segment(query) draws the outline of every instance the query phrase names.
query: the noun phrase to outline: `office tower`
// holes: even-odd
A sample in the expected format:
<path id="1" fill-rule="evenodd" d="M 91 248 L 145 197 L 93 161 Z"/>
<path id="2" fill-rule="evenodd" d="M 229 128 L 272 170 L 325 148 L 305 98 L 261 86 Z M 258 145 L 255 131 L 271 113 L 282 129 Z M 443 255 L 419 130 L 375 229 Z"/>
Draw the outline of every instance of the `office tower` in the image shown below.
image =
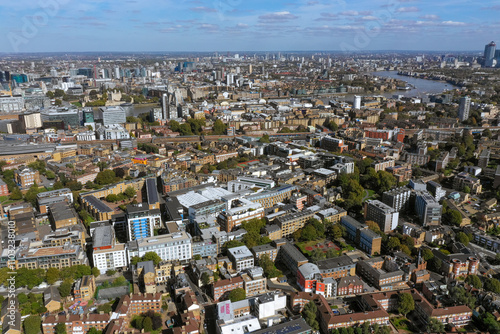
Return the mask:
<path id="1" fill-rule="evenodd" d="M 114 73 L 115 79 L 119 79 L 121 78 L 120 71 L 120 67 L 115 67 L 114 69 Z"/>
<path id="2" fill-rule="evenodd" d="M 493 67 L 495 64 L 495 57 L 496 45 L 494 41 L 491 42 L 485 46 L 484 53 L 484 59 L 485 57 L 484 65 L 487 67 Z"/>
<path id="3" fill-rule="evenodd" d="M 99 108 L 100 112 L 101 112 L 103 125 L 121 124 L 126 123 L 126 113 L 125 109 L 119 106 L 114 106 L 112 107 L 103 107 Z"/>
<path id="4" fill-rule="evenodd" d="M 426 191 L 417 191 L 416 194 L 415 209 L 416 213 L 419 218 L 421 223 L 423 226 L 434 225 L 440 225 L 442 212 L 442 207 L 435 199 L 431 194 Z"/>
<path id="5" fill-rule="evenodd" d="M 427 191 L 433 195 L 436 201 L 440 201 L 446 194 L 446 192 L 439 183 L 438 183 L 434 181 L 428 181 L 426 185 L 427 189 Z"/>
<path id="6" fill-rule="evenodd" d="M 398 225 L 399 213 L 397 210 L 380 201 L 376 200 L 370 200 L 365 202 L 364 217 L 366 221 L 373 221 L 379 225 L 380 229 L 384 232 L 389 232 L 395 229 Z"/>
<path id="7" fill-rule="evenodd" d="M 355 96 L 354 101 L 353 108 L 356 109 L 360 109 L 361 107 L 361 96 Z"/>
<path id="8" fill-rule="evenodd" d="M 468 119 L 469 117 L 469 113 L 471 101 L 471 99 L 469 96 L 465 96 L 460 99 L 460 103 L 458 115 L 460 120 L 462 122 Z"/>

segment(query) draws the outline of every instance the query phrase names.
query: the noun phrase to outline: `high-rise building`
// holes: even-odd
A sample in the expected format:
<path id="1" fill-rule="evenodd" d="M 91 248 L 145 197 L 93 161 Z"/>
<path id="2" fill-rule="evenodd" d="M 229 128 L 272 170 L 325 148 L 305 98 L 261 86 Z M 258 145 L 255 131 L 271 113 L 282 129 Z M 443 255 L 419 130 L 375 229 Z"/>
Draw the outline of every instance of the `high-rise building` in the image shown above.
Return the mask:
<path id="1" fill-rule="evenodd" d="M 415 210 L 423 226 L 434 225 L 440 225 L 442 212 L 442 207 L 435 199 L 431 194 L 426 191 L 417 191 L 416 196 L 415 206 Z"/>
<path id="2" fill-rule="evenodd" d="M 403 209 L 408 209 L 411 192 L 410 188 L 404 187 L 399 187 L 401 188 L 396 188 L 389 191 L 384 192 L 382 198 L 383 203 L 384 203 L 399 211 Z"/>
<path id="3" fill-rule="evenodd" d="M 458 115 L 460 120 L 462 122 L 468 119 L 469 117 L 469 113 L 471 101 L 471 99 L 469 96 L 465 96 L 460 99 L 460 103 Z"/>
<path id="4" fill-rule="evenodd" d="M 361 96 L 355 96 L 354 99 L 353 108 L 356 109 L 360 109 L 361 107 Z"/>
<path id="5" fill-rule="evenodd" d="M 495 65 L 495 57 L 496 45 L 493 41 L 486 45 L 485 44 L 484 54 L 484 58 L 485 58 L 484 62 L 484 66 L 487 67 L 494 67 Z"/>
<path id="6" fill-rule="evenodd" d="M 397 210 L 382 202 L 377 200 L 370 200 L 365 203 L 364 216 L 366 221 L 373 221 L 379 225 L 380 229 L 384 232 L 389 232 L 394 230 L 398 226 L 399 213 Z"/>
<path id="7" fill-rule="evenodd" d="M 133 205 L 127 205 L 127 227 L 128 237 L 130 241 L 135 240 L 146 238 L 153 236 L 153 230 L 155 226 L 161 226 L 161 214 L 159 209 L 150 210 L 146 202 Z"/>

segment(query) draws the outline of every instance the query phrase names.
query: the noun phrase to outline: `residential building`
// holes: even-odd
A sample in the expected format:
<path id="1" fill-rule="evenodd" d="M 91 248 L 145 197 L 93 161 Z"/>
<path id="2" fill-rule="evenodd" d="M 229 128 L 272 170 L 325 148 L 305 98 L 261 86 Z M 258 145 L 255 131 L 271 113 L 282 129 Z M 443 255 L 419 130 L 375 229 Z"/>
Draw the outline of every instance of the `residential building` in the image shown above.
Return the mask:
<path id="1" fill-rule="evenodd" d="M 192 240 L 190 235 L 185 232 L 175 232 L 175 233 L 150 237 L 140 239 L 128 242 L 127 245 L 127 249 L 129 262 L 135 256 L 142 257 L 148 252 L 156 252 L 163 261 L 186 261 L 192 258 Z"/>
<path id="2" fill-rule="evenodd" d="M 48 312 L 52 313 L 60 310 L 62 306 L 60 294 L 56 286 L 52 285 L 45 290 L 43 294 L 44 303 L 44 307 L 46 308 Z"/>
<path id="3" fill-rule="evenodd" d="M 453 183 L 453 188 L 459 191 L 464 191 L 468 188 L 471 194 L 480 194 L 482 191 L 482 186 L 480 180 L 471 176 L 468 173 L 462 172 L 455 176 Z"/>
<path id="4" fill-rule="evenodd" d="M 153 234 L 153 228 L 159 228 L 162 226 L 161 221 L 161 213 L 159 209 L 150 210 L 148 205 L 145 203 L 140 203 L 133 205 L 127 205 L 126 212 L 128 237 L 130 241 L 151 237 Z"/>
<path id="5" fill-rule="evenodd" d="M 378 224 L 381 230 L 386 233 L 395 230 L 398 224 L 399 213 L 396 209 L 380 201 L 376 200 L 369 200 L 365 202 L 364 213 L 364 217 L 366 221 L 373 221 Z"/>
<path id="6" fill-rule="evenodd" d="M 411 191 L 409 188 L 403 187 L 398 187 L 400 188 L 395 188 L 391 190 L 384 192 L 382 196 L 382 202 L 398 211 L 407 210 L 409 206 Z"/>
<path id="7" fill-rule="evenodd" d="M 291 197 L 293 192 L 297 190 L 297 187 L 293 185 L 284 185 L 274 189 L 268 190 L 252 195 L 246 197 L 249 201 L 260 203 L 265 209 L 270 208 L 279 203 L 284 202 Z"/>
<path id="8" fill-rule="evenodd" d="M 0 179 L 0 196 L 8 196 L 10 193 L 7 185 L 4 181 Z"/>
<path id="9" fill-rule="evenodd" d="M 41 181 L 40 177 L 39 172 L 38 170 L 34 170 L 30 168 L 24 167 L 26 168 L 22 168 L 15 171 L 14 176 L 15 180 L 17 184 L 20 188 L 25 189 L 30 187 L 35 184 L 40 185 Z"/>
<path id="10" fill-rule="evenodd" d="M 138 279 L 138 282 L 141 289 L 145 293 L 150 293 L 152 294 L 156 292 L 156 274 L 155 267 L 153 261 L 144 261 L 137 263 L 137 265 L 134 274 Z"/>
<path id="11" fill-rule="evenodd" d="M 81 264 L 84 265 L 88 265 L 88 260 L 84 251 L 80 245 L 67 245 L 61 246 L 37 248 L 20 248 L 16 254 L 16 268 L 20 268 L 24 267 L 30 269 L 35 269 L 39 268 L 46 269 L 53 267 L 59 269 Z"/>
<path id="12" fill-rule="evenodd" d="M 468 325 L 472 320 L 472 311 L 469 307 L 465 305 L 442 307 L 437 307 L 430 303 L 426 298 L 422 296 L 421 298 L 415 300 L 415 313 L 424 323 L 428 323 L 432 317 L 441 322 L 444 325 L 451 325 L 459 328 Z"/>
<path id="13" fill-rule="evenodd" d="M 104 331 L 107 326 L 111 318 L 110 314 L 104 313 L 105 314 L 89 313 L 79 315 L 77 314 L 57 315 L 49 315 L 43 318 L 42 323 L 42 330 L 44 334 L 55 334 L 56 332 L 55 328 L 57 324 L 62 323 L 66 324 L 66 333 L 87 333 L 92 327 L 99 331 Z"/>
<path id="14" fill-rule="evenodd" d="M 286 321 L 286 322 L 263 329 L 251 332 L 253 334 L 273 334 L 277 333 L 296 334 L 312 334 L 313 330 L 305 321 L 302 317 L 294 320 Z"/>
<path id="15" fill-rule="evenodd" d="M 227 205 L 228 205 L 226 210 L 221 212 L 217 217 L 217 221 L 221 227 L 221 229 L 227 232 L 231 232 L 234 228 L 240 226 L 243 221 L 248 221 L 252 219 L 261 219 L 264 215 L 264 209 L 260 203 L 255 203 L 248 200 L 244 198 L 229 200 Z"/>
<path id="16" fill-rule="evenodd" d="M 362 281 L 356 276 L 351 276 L 347 277 L 343 277 L 338 279 L 337 282 L 337 296 L 357 295 L 363 292 L 363 281 Z"/>
<path id="17" fill-rule="evenodd" d="M 78 224 L 78 219 L 75 211 L 66 201 L 54 203 L 49 206 L 50 218 L 55 230 L 58 229 Z"/>
<path id="18" fill-rule="evenodd" d="M 307 258 L 291 243 L 288 242 L 281 246 L 278 253 L 278 257 L 281 263 L 293 273 L 297 273 L 298 268 L 308 262 Z"/>
<path id="19" fill-rule="evenodd" d="M 222 280 L 220 280 L 214 283 L 212 287 L 212 293 L 214 301 L 215 302 L 217 302 L 221 300 L 221 298 L 226 297 L 228 292 L 238 288 L 244 289 L 243 278 L 239 276 L 233 278 Z"/>
<path id="20" fill-rule="evenodd" d="M 434 181 L 428 181 L 426 184 L 426 188 L 428 192 L 432 194 L 434 196 L 435 200 L 439 202 L 446 194 L 446 192 L 439 183 L 438 183 Z"/>
<path id="21" fill-rule="evenodd" d="M 255 296 L 260 295 L 266 292 L 267 280 L 261 267 L 256 267 L 247 269 L 246 273 L 241 275 L 243 282 L 243 286 L 246 293 L 247 298 Z"/>
<path id="22" fill-rule="evenodd" d="M 322 277 L 325 278 L 329 277 L 335 279 L 344 277 L 355 276 L 356 265 L 350 257 L 346 255 L 343 255 L 338 257 L 317 261 L 317 266 Z"/>
<path id="23" fill-rule="evenodd" d="M 465 96 L 460 99 L 460 102 L 458 114 L 459 120 L 462 122 L 468 119 L 469 117 L 469 113 L 470 109 L 471 99 L 469 96 Z"/>
<path id="24" fill-rule="evenodd" d="M 128 268 L 128 261 L 126 245 L 121 243 L 116 242 L 114 226 L 109 225 L 96 227 L 92 236 L 92 245 L 93 249 L 92 253 L 93 261 L 93 265 L 98 268 L 101 273 L 104 273 L 108 270 L 114 270 Z"/>
<path id="25" fill-rule="evenodd" d="M 277 225 L 281 228 L 283 237 L 287 237 L 291 235 L 296 231 L 303 227 L 314 215 L 314 213 L 308 210 L 306 210 L 299 212 L 295 213 L 291 213 L 277 218 Z"/>
<path id="26" fill-rule="evenodd" d="M 275 316 L 281 311 L 285 311 L 286 309 L 287 298 L 286 295 L 277 293 L 266 293 L 262 294 L 255 298 L 254 305 L 254 314 L 260 319 L 267 319 Z"/>
<path id="27" fill-rule="evenodd" d="M 371 255 L 380 254 L 381 246 L 382 239 L 380 235 L 369 229 L 367 225 L 362 224 L 353 218 L 349 216 L 345 216 L 341 218 L 341 225 L 346 228 L 347 238 L 355 242 L 360 249 Z"/>
<path id="28" fill-rule="evenodd" d="M 278 254 L 278 249 L 270 244 L 266 244 L 262 245 L 254 246 L 251 250 L 254 255 L 256 263 L 258 264 L 259 260 L 263 255 L 267 255 L 272 262 L 275 262 L 276 259 Z"/>
<path id="29" fill-rule="evenodd" d="M 362 278 L 367 282 L 373 285 L 382 291 L 389 291 L 406 286 L 406 282 L 404 279 L 404 273 L 398 266 L 394 266 L 394 262 L 391 258 L 385 259 L 379 257 L 369 259 L 357 262 L 357 271 Z"/>
<path id="30" fill-rule="evenodd" d="M 88 301 L 93 298 L 96 290 L 96 286 L 95 279 L 93 275 L 84 275 L 81 279 L 77 281 L 73 291 L 75 301 Z"/>
<path id="31" fill-rule="evenodd" d="M 110 125 L 104 125 L 99 127 L 96 132 L 99 140 L 117 140 L 130 139 L 130 135 L 128 131 L 122 126 L 118 124 L 112 124 Z"/>
<path id="32" fill-rule="evenodd" d="M 232 260 L 234 268 L 239 272 L 240 272 L 246 269 L 254 267 L 254 257 L 251 251 L 245 246 L 241 246 L 239 247 L 235 247 L 228 249 L 228 257 Z"/>
<path id="33" fill-rule="evenodd" d="M 99 221 L 111 220 L 112 216 L 115 212 L 115 211 L 99 199 L 92 195 L 87 195 L 89 196 L 81 197 L 82 207 L 87 211 L 95 218 Z"/>
<path id="34" fill-rule="evenodd" d="M 123 318 L 128 317 L 129 319 L 136 315 L 142 314 L 150 310 L 156 313 L 160 313 L 162 304 L 162 297 L 161 293 L 156 293 L 154 294 L 127 294 L 121 297 L 115 309 L 115 313 L 119 318 Z"/>
<path id="35" fill-rule="evenodd" d="M 423 226 L 434 225 L 440 225 L 441 221 L 442 210 L 442 206 L 437 202 L 433 196 L 426 191 L 416 191 L 415 211 L 420 221 Z"/>
<path id="36" fill-rule="evenodd" d="M 341 218 L 347 215 L 347 211 L 339 207 L 335 206 L 334 207 L 325 209 L 320 211 L 317 213 L 320 218 L 326 222 L 336 223 L 340 222 Z"/>

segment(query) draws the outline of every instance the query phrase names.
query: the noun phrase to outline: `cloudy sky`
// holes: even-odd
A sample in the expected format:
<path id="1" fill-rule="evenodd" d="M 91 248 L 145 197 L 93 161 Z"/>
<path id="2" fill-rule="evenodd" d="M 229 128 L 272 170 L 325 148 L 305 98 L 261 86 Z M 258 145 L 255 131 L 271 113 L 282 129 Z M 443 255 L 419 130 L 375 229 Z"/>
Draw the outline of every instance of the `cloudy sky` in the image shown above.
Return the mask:
<path id="1" fill-rule="evenodd" d="M 500 28 L 500 1 L 440 0 L 277 0 L 48 0 L 2 0 L 0 4 L 0 11 L 3 15 L 0 24 L 0 52 L 143 51 L 267 51 L 306 50 L 358 51 L 383 50 L 421 50 L 454 51 L 482 50 L 487 42 L 497 39 Z"/>

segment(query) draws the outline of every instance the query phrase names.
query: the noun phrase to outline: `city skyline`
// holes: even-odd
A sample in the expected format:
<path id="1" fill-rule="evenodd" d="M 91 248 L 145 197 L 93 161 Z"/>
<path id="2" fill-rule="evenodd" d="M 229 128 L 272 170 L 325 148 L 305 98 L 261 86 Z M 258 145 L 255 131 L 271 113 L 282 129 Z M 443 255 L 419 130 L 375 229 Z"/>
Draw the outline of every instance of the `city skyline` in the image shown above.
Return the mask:
<path id="1" fill-rule="evenodd" d="M 7 14 L 0 25 L 3 33 L 0 38 L 4 52 L 58 52 L 113 51 L 117 52 L 138 51 L 172 51 L 265 51 L 295 50 L 300 51 L 318 50 L 339 51 L 402 50 L 442 51 L 455 50 L 480 52 L 486 42 L 497 39 L 494 33 L 500 25 L 496 17 L 500 11 L 500 6 L 493 1 L 483 1 L 480 6 L 472 7 L 465 1 L 435 3 L 428 1 L 398 0 L 390 1 L 360 1 L 354 4 L 342 0 L 328 1 L 303 0 L 299 1 L 258 1 L 246 2 L 238 0 L 202 1 L 150 1 L 142 2 L 131 0 L 122 2 L 92 0 L 76 3 L 66 0 L 52 0 L 43 3 L 21 0 L 0 5 L 1 11 Z"/>

